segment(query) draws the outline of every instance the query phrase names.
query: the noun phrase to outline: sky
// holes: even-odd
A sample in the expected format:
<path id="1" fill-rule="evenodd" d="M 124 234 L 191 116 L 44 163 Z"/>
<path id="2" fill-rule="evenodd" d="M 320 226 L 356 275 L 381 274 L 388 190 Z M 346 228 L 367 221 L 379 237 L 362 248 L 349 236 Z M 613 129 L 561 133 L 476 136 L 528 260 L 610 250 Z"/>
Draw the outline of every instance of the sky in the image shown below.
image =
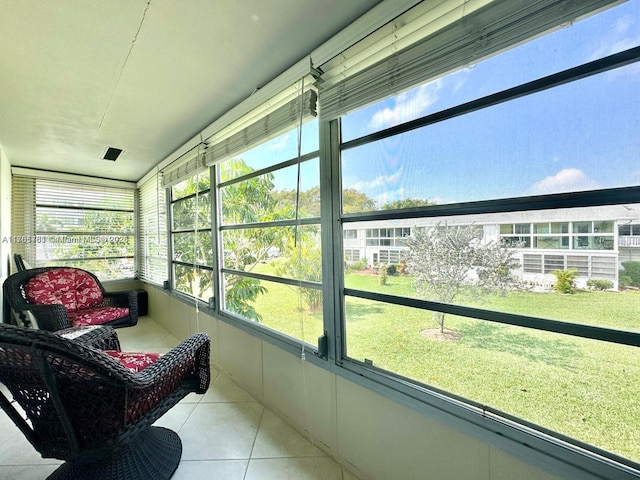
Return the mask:
<path id="1" fill-rule="evenodd" d="M 448 203 L 636 185 L 640 184 L 640 62 L 632 65 L 406 133 L 342 152 L 343 186 L 361 191 L 381 204 L 406 198 L 424 198 L 437 203 Z M 640 45 L 640 0 L 633 0 L 498 55 L 393 97 L 352 112 L 343 118 L 343 137 L 346 141 L 602 57 Z M 297 156 L 297 131 L 292 131 L 242 155 L 254 169 L 270 165 L 274 158 L 287 159 Z M 318 149 L 317 120 L 304 126 L 302 134 L 302 153 Z M 318 163 L 314 161 L 302 170 L 302 190 L 318 184 Z M 276 188 L 294 188 L 296 169 L 290 168 L 276 176 Z"/>

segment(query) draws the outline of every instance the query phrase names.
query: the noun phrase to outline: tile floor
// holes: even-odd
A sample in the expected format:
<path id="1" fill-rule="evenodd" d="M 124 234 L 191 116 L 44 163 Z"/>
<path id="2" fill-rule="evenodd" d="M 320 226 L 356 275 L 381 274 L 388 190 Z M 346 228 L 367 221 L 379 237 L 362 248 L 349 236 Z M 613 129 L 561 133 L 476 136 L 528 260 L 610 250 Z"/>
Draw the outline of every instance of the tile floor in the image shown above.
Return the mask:
<path id="1" fill-rule="evenodd" d="M 183 442 L 183 453 L 180 465 L 172 478 L 178 480 L 218 479 L 223 480 L 358 480 L 353 475 L 309 442 L 276 415 L 267 409 L 225 375 L 214 370 L 210 390 L 204 395 L 190 395 L 161 418 L 157 423 L 178 432 Z M 51 459 L 42 459 L 4 413 L 0 410 L 0 480 L 41 480 L 54 471 L 61 462 Z M 137 326 L 118 330 L 123 350 L 166 352 L 178 343 L 178 339 L 149 317 L 142 317 Z"/>

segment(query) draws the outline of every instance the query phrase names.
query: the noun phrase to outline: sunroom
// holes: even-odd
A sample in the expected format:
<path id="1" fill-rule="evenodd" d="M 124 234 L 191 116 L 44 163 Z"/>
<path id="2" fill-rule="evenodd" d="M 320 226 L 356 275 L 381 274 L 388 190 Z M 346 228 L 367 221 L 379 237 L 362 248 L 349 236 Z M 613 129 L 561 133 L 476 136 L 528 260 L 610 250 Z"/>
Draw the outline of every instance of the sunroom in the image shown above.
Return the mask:
<path id="1" fill-rule="evenodd" d="M 92 271 L 112 289 L 135 288 L 149 305 L 140 326 L 119 329 L 123 339 L 150 349 L 159 336 L 180 340 L 202 330 L 212 337 L 212 363 L 233 402 L 214 392 L 210 409 L 229 404 L 237 421 L 171 418 L 186 444 L 177 478 L 226 472 L 221 478 L 424 479 L 640 479 L 640 289 L 640 88 L 640 0 L 494 0 L 271 2 L 173 4 L 151 1 L 55 6 L 32 1 L 8 3 L 4 23 L 9 40 L 0 52 L 6 74 L 0 82 L 0 105 L 8 114 L 0 120 L 0 226 L 3 281 L 12 272 L 14 253 L 33 266 L 68 265 Z M 260 428 L 273 421 L 315 449 L 264 454 Z M 0 476 L 29 471 L 36 479 L 41 466 L 10 461 L 10 434 L 0 439 Z M 246 433 L 243 450 L 226 452 L 218 422 Z M 93 48 L 110 40 L 118 44 L 99 53 Z"/>

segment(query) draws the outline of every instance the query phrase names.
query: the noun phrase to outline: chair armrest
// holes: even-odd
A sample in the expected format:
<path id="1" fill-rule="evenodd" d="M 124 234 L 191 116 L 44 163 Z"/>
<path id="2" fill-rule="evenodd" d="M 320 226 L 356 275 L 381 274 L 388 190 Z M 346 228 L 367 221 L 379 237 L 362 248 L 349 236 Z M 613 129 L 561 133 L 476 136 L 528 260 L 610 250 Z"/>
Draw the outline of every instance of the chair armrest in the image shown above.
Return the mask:
<path id="1" fill-rule="evenodd" d="M 102 350 L 112 350 L 121 351 L 120 343 L 116 331 L 111 326 L 81 326 L 77 327 L 73 327 L 57 331 L 55 334 L 67 339 L 72 340 L 83 345 L 90 346 Z"/>
<path id="2" fill-rule="evenodd" d="M 185 340 L 169 352 L 163 355 L 150 366 L 137 373 L 132 373 L 132 377 L 127 383 L 135 389 L 143 389 L 165 382 L 172 377 L 178 378 L 187 375 L 192 376 L 197 383 L 196 393 L 204 393 L 208 389 L 210 381 L 210 337 L 205 333 L 198 333 Z"/>
<path id="3" fill-rule="evenodd" d="M 104 305 L 129 308 L 129 314 L 131 317 L 134 324 L 138 319 L 138 292 L 135 290 L 129 290 L 125 291 L 120 291 L 104 292 L 103 295 L 104 299 L 102 303 Z"/>
<path id="4" fill-rule="evenodd" d="M 48 305 L 32 304 L 27 304 L 27 308 L 20 309 L 19 311 L 23 311 L 27 310 L 31 312 L 36 319 L 39 329 L 53 332 L 70 327 L 71 325 L 67 312 L 64 306 L 59 304 Z"/>

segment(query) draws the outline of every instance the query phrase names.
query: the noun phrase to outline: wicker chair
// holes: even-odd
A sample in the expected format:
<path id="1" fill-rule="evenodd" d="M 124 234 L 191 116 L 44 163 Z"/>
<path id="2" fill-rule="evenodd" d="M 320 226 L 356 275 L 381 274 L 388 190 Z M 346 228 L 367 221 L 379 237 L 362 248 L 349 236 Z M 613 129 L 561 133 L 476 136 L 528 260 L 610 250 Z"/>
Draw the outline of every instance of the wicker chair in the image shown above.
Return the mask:
<path id="1" fill-rule="evenodd" d="M 48 479 L 99 479 L 170 479 L 179 463 L 182 452 L 181 440 L 174 431 L 151 425 L 190 392 L 203 393 L 208 389 L 210 378 L 210 339 L 205 333 L 194 335 L 166 354 L 136 373 L 98 347 L 119 349 L 117 336 L 111 327 L 98 327 L 76 337 L 73 331 L 63 333 L 75 338 L 71 339 L 57 333 L 0 324 L 0 379 L 13 398 L 13 402 L 0 392 L 0 405 L 43 458 L 57 458 L 65 461 Z"/>
<path id="2" fill-rule="evenodd" d="M 33 327 L 30 316 L 25 312 L 31 312 L 37 323 L 37 328 L 50 331 L 55 331 L 76 326 L 93 323 L 90 312 L 118 311 L 117 315 L 113 313 L 107 320 L 101 319 L 99 323 L 117 328 L 136 325 L 138 318 L 138 303 L 136 290 L 113 292 L 107 292 L 95 275 L 90 272 L 78 268 L 58 267 L 39 267 L 20 271 L 10 276 L 4 281 L 3 288 L 4 298 L 23 326 Z M 64 304 L 64 298 L 55 298 L 51 304 L 36 303 L 29 300 L 25 287 L 28 283 L 60 272 L 71 273 L 83 279 L 86 285 L 88 281 L 99 299 L 89 308 L 68 309 Z M 58 295 L 62 290 L 59 285 L 53 285 L 50 289 Z"/>

